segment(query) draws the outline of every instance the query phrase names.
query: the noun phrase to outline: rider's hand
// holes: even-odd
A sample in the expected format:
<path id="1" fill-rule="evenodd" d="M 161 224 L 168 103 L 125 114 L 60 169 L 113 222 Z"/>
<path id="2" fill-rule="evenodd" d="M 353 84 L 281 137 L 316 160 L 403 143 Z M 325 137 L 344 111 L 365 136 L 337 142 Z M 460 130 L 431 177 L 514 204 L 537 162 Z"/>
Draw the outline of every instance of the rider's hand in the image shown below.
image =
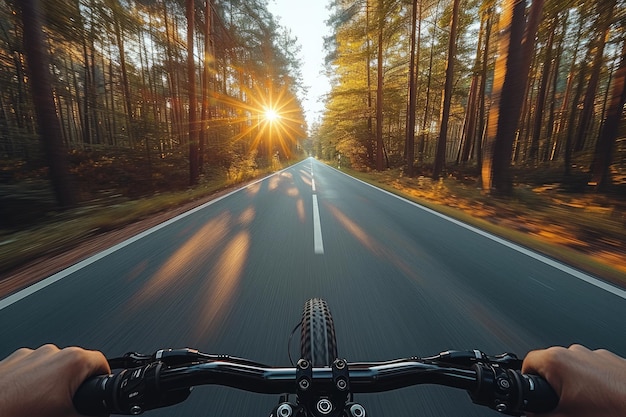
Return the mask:
<path id="1" fill-rule="evenodd" d="M 606 350 L 598 350 L 592 351 L 580 345 L 573 345 L 567 349 L 560 347 L 552 347 L 548 349 L 530 352 L 523 361 L 522 372 L 542 375 L 555 390 L 560 399 L 557 409 L 548 415 L 554 417 L 571 417 L 584 416 L 607 417 L 626 416 L 626 360 Z"/>
<path id="2" fill-rule="evenodd" d="M 0 362 L 0 414 L 4 417 L 75 417 L 79 415 L 73 407 L 72 400 L 74 393 L 85 379 L 93 375 L 111 373 L 108 364 L 104 356 L 99 352 L 85 350 L 75 347 L 66 348 L 61 350 L 53 345 L 45 345 L 35 350 L 23 348 L 18 350 Z"/>

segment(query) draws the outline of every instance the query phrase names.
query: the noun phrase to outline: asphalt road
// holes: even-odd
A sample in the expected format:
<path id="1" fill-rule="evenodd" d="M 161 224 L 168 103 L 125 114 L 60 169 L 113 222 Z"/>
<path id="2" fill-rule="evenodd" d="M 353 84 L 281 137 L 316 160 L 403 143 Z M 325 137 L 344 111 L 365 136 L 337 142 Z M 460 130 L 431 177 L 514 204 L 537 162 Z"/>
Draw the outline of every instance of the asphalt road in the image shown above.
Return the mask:
<path id="1" fill-rule="evenodd" d="M 381 360 L 410 356 L 427 356 L 448 349 L 479 349 L 488 353 L 515 352 L 521 355 L 534 348 L 581 343 L 593 348 L 605 347 L 626 357 L 626 292 L 598 287 L 594 279 L 355 180 L 310 158 L 296 165 L 159 226 L 47 280 L 39 286 L 0 301 L 0 358 L 23 346 L 36 347 L 47 342 L 103 350 L 107 356 L 117 356 L 129 351 L 152 352 L 160 348 L 192 346 L 206 352 L 239 356 L 274 365 L 288 365 L 287 347 L 289 334 L 299 320 L 304 300 L 313 297 L 326 298 L 334 316 L 340 355 L 351 361 Z M 449 388 L 420 386 L 389 393 L 356 397 L 373 416 L 492 416 L 498 414 L 472 405 L 466 394 Z M 147 416 L 267 416 L 278 398 L 216 387 L 197 388 L 185 403 Z"/>

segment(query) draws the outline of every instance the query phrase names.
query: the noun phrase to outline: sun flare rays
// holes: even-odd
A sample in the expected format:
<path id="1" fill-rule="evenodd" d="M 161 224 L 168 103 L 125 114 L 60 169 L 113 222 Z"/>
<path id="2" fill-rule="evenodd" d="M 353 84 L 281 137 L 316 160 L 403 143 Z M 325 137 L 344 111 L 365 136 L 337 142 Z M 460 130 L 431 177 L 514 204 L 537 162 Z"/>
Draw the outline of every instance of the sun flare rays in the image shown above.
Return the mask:
<path id="1" fill-rule="evenodd" d="M 206 121 L 211 126 L 229 126 L 234 134 L 231 139 L 234 142 L 247 143 L 249 150 L 257 150 L 269 157 L 278 152 L 285 156 L 290 156 L 293 151 L 298 139 L 305 137 L 305 125 L 302 110 L 294 94 L 285 88 L 275 90 L 270 86 L 262 86 L 256 85 L 252 88 L 242 88 L 239 100 L 229 96 L 214 94 L 214 100 L 217 107 L 230 108 L 229 112 L 221 117 L 214 118 Z"/>

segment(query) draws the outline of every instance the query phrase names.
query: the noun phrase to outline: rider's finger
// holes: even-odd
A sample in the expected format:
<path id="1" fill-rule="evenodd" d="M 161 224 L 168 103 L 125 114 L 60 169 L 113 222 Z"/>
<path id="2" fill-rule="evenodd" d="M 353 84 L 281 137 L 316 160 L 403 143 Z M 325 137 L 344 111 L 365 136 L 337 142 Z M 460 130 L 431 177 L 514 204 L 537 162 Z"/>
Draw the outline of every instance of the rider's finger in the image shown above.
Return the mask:
<path id="1" fill-rule="evenodd" d="M 110 368 L 106 359 L 101 352 L 85 350 L 75 347 L 69 347 L 62 350 L 59 354 L 58 360 L 66 364 L 62 369 L 66 369 L 69 374 L 73 376 L 72 391 L 75 391 L 84 380 L 93 375 L 110 374 Z"/>
<path id="2" fill-rule="evenodd" d="M 5 366 L 13 364 L 14 362 L 18 362 L 29 355 L 33 353 L 33 350 L 28 348 L 20 348 L 7 357 L 5 359 L 1 361 L 2 365 L 6 365 Z"/>

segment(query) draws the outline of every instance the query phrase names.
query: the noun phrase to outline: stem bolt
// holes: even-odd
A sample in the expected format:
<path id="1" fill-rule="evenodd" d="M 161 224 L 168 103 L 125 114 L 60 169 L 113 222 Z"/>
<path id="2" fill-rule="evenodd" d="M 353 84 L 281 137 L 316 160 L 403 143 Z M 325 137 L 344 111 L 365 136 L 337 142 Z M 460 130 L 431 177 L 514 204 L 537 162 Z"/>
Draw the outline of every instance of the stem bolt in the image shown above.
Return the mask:
<path id="1" fill-rule="evenodd" d="M 282 404 L 278 407 L 277 412 L 277 416 L 280 417 L 289 417 L 292 415 L 293 411 L 292 407 L 288 404 Z"/>
<path id="2" fill-rule="evenodd" d="M 350 408 L 350 413 L 352 417 L 365 417 L 366 413 L 364 408 L 359 404 L 353 404 Z"/>
<path id="3" fill-rule="evenodd" d="M 310 383 L 307 378 L 302 378 L 299 382 L 298 384 L 300 389 L 304 391 L 308 389 L 310 387 Z"/>
<path id="4" fill-rule="evenodd" d="M 325 415 L 329 414 L 332 410 L 333 407 L 331 402 L 327 399 L 322 398 L 318 401 L 317 405 L 317 409 L 321 414 Z"/>

